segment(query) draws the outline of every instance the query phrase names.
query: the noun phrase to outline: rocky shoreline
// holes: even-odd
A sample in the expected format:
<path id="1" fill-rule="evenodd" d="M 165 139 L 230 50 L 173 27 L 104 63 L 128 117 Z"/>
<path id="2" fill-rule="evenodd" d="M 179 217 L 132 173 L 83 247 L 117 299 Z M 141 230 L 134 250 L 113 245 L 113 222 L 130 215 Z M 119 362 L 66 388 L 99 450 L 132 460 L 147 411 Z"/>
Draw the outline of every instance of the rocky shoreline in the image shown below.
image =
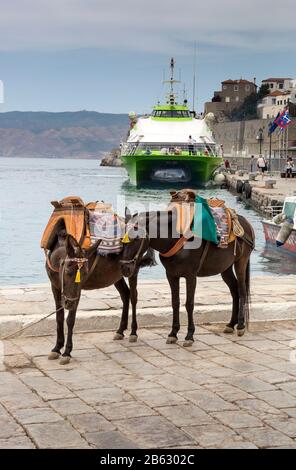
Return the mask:
<path id="1" fill-rule="evenodd" d="M 113 148 L 110 153 L 108 153 L 103 157 L 101 161 L 100 166 L 120 167 L 124 166 L 122 164 L 122 162 L 120 156 L 120 149 L 118 148 Z"/>

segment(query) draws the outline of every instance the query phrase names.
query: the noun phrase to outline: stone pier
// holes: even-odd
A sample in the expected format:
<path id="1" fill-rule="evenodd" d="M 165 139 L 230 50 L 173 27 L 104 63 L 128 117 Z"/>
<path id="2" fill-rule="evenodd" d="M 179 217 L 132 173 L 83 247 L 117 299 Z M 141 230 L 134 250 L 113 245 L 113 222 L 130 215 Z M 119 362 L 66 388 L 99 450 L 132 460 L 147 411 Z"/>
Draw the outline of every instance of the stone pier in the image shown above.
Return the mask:
<path id="1" fill-rule="evenodd" d="M 225 174 L 228 187 L 231 191 L 238 194 L 243 199 L 251 204 L 253 208 L 264 214 L 268 214 L 269 207 L 274 206 L 283 206 L 284 201 L 286 196 L 295 196 L 294 192 L 296 191 L 296 178 L 290 178 L 288 179 L 266 175 L 262 180 L 261 174 L 258 174 L 255 181 L 249 181 L 249 173 L 242 174 L 244 175 L 232 174 Z M 237 193 L 237 181 L 247 182 L 252 186 L 252 190 L 250 199 L 246 199 L 244 192 L 242 193 Z M 275 181 L 273 188 L 266 188 L 265 181 L 269 180 Z"/>
<path id="2" fill-rule="evenodd" d="M 74 350 L 71 362 L 63 367 L 58 361 L 48 361 L 47 356 L 55 342 L 55 323 L 49 319 L 34 328 L 26 330 L 26 335 L 0 342 L 0 448 L 92 448 L 101 449 L 166 448 L 296 448 L 296 276 L 266 277 L 254 278 L 252 285 L 252 305 L 250 330 L 242 337 L 224 334 L 222 322 L 229 320 L 231 306 L 229 292 L 220 278 L 199 280 L 195 304 L 195 319 L 198 326 L 193 347 L 184 349 L 183 342 L 186 332 L 186 318 L 182 309 L 182 323 L 178 344 L 165 344 L 171 318 L 171 311 L 168 285 L 163 281 L 141 281 L 139 287 L 139 338 L 137 343 L 129 343 L 127 335 L 123 341 L 113 341 L 113 331 L 117 326 L 120 313 L 120 302 L 114 288 L 83 293 L 74 338 Z M 0 325 L 1 335 L 41 318 L 54 307 L 48 285 L 0 288 Z"/>

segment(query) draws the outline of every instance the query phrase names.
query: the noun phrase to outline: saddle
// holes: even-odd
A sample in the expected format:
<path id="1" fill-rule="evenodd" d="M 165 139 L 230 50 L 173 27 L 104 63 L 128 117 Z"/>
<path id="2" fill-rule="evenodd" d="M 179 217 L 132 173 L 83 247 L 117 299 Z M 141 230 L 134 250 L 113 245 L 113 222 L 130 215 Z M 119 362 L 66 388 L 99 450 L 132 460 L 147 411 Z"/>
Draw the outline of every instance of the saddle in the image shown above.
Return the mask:
<path id="1" fill-rule="evenodd" d="M 78 243 L 82 245 L 83 248 L 88 248 L 90 245 L 90 236 L 87 221 L 88 223 L 88 210 L 81 198 L 74 196 L 70 196 L 58 201 L 53 201 L 50 203 L 54 206 L 54 210 L 50 217 L 42 236 L 41 243 L 41 248 L 48 250 L 52 250 L 57 238 L 57 235 L 60 230 L 64 228 L 67 234 L 72 235 Z"/>
<path id="2" fill-rule="evenodd" d="M 192 228 L 194 223 L 194 217 L 197 215 L 195 202 L 197 194 L 196 192 L 190 189 L 181 189 L 183 190 L 171 192 L 171 200 L 167 210 L 175 210 L 177 215 L 176 220 L 176 230 L 178 234 L 187 238 L 187 239 L 193 236 Z M 224 200 L 211 198 L 206 201 L 212 213 L 216 226 L 217 233 L 219 236 L 219 242 L 218 246 L 222 248 L 227 248 L 228 244 L 234 241 L 237 235 L 233 232 L 233 219 L 238 224 L 236 212 L 226 207 Z"/>
<path id="3" fill-rule="evenodd" d="M 41 241 L 41 248 L 51 251 L 57 241 L 60 230 L 64 229 L 68 235 L 72 235 L 77 242 L 84 248 L 89 248 L 98 239 L 102 240 L 97 253 L 104 255 L 114 253 L 118 253 L 122 250 L 121 237 L 124 230 L 124 220 L 115 214 L 111 204 L 102 202 L 91 202 L 85 205 L 81 198 L 74 196 L 64 198 L 60 201 L 52 201 L 51 204 L 55 207 L 45 229 Z"/>

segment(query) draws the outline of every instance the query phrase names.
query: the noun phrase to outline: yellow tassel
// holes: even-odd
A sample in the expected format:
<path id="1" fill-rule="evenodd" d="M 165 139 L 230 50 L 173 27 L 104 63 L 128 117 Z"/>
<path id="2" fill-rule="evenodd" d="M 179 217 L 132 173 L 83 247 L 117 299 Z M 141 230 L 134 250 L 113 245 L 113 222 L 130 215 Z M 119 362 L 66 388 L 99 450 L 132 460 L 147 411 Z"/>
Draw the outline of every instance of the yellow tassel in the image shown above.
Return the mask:
<path id="1" fill-rule="evenodd" d="M 128 233 L 127 231 L 122 239 L 122 243 L 127 244 L 125 243 L 130 243 L 130 239 L 129 238 Z"/>
<path id="2" fill-rule="evenodd" d="M 78 268 L 76 273 L 75 282 L 75 283 L 79 283 L 81 282 L 80 269 L 81 268 Z"/>

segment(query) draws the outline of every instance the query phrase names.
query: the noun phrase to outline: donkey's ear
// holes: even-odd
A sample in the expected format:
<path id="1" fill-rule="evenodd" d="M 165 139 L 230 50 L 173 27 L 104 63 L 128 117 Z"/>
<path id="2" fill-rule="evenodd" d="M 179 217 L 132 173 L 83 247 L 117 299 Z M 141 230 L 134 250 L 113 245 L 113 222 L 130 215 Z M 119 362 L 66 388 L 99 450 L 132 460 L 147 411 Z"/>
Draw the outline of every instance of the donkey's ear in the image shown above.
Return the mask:
<path id="1" fill-rule="evenodd" d="M 132 215 L 128 207 L 126 205 L 125 210 L 125 223 L 128 223 L 132 217 Z"/>
<path id="2" fill-rule="evenodd" d="M 79 256 L 82 250 L 79 244 L 76 240 L 72 235 L 67 234 L 65 242 L 66 250 L 68 257 L 73 258 Z"/>
<path id="3" fill-rule="evenodd" d="M 96 252 L 98 247 L 100 244 L 102 240 L 100 239 L 98 239 L 95 243 L 88 248 L 86 249 L 84 249 L 85 256 L 88 258 L 89 258 Z"/>

